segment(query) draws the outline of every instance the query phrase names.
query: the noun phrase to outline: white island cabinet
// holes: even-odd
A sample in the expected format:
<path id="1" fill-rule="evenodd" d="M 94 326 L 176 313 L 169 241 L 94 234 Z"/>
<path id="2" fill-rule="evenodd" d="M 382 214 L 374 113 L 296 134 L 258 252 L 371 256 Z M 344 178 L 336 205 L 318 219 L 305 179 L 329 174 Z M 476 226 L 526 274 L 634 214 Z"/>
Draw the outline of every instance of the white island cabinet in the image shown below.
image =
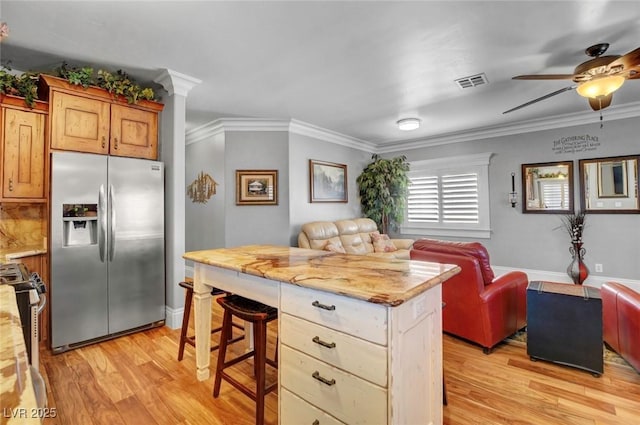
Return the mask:
<path id="1" fill-rule="evenodd" d="M 279 420 L 281 425 L 298 424 L 440 424 L 442 420 L 442 362 L 441 283 L 460 271 L 454 265 L 336 254 L 296 248 L 269 246 L 248 246 L 236 248 L 185 253 L 185 258 L 195 261 L 196 334 L 198 379 L 209 377 L 209 342 L 210 322 L 210 287 L 214 286 L 279 308 Z"/>

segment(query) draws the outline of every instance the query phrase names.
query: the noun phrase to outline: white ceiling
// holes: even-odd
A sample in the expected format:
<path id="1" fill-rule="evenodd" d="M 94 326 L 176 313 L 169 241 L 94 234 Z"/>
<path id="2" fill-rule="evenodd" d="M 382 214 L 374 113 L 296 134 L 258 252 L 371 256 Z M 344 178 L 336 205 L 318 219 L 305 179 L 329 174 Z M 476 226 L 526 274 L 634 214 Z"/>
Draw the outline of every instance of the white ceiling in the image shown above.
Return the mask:
<path id="1" fill-rule="evenodd" d="M 202 80 L 187 96 L 187 130 L 223 117 L 295 119 L 383 147 L 416 140 L 449 137 L 453 134 L 564 115 L 590 114 L 596 122 L 600 116 L 573 90 L 505 115 L 501 112 L 569 85 L 572 81 L 513 81 L 514 75 L 540 73 L 572 73 L 575 66 L 589 59 L 583 52 L 589 46 L 603 41 L 611 44 L 607 54 L 624 54 L 640 46 L 640 1 L 378 1 L 286 2 L 158 1 L 0 1 L 0 20 L 8 23 L 10 33 L 0 46 L 1 62 L 21 71 L 51 69 L 64 60 L 71 64 L 113 70 L 122 69 L 141 82 L 152 82 L 165 68 Z M 640 79 L 634 79 L 616 92 L 611 106 L 603 111 L 605 117 L 617 110 L 640 111 Z M 484 72 L 490 83 L 462 91 L 453 80 Z M 420 117 L 423 126 L 417 131 L 403 132 L 396 128 L 396 120 L 407 117 Z"/>

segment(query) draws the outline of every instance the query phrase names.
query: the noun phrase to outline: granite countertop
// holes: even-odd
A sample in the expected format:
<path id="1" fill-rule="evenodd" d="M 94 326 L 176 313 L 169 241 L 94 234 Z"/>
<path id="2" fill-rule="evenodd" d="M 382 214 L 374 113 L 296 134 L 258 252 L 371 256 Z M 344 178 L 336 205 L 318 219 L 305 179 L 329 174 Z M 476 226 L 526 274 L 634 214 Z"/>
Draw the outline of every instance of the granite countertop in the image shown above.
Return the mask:
<path id="1" fill-rule="evenodd" d="M 237 247 L 188 252 L 182 257 L 188 260 L 295 285 L 329 292 L 388 306 L 396 306 L 421 293 L 439 284 L 460 272 L 460 266 L 429 262 L 394 259 L 372 256 L 341 254 L 323 251 L 291 247 L 268 245 L 250 245 Z"/>
<path id="2" fill-rule="evenodd" d="M 47 249 L 41 245 L 35 245 L 31 246 L 22 246 L 18 248 L 4 248 L 0 249 L 0 263 L 8 262 L 14 259 L 16 259 L 36 255 L 43 254 L 47 253 Z"/>
<path id="3" fill-rule="evenodd" d="M 0 417 L 0 424 L 39 424 L 40 421 L 37 416 L 31 414 L 37 407 L 28 360 L 15 292 L 11 285 L 0 285 L 0 398 L 2 402 L 3 413 Z"/>

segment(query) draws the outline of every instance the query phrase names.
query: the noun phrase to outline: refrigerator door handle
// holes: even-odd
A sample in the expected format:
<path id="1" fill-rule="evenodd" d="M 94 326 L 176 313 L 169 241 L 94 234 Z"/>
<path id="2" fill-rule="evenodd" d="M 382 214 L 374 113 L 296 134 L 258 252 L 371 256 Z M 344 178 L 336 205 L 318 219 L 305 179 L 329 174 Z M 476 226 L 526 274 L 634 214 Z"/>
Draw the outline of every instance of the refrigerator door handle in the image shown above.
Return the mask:
<path id="1" fill-rule="evenodd" d="M 100 261 L 103 262 L 105 261 L 106 229 L 107 227 L 105 190 L 104 185 L 100 185 L 98 201 L 98 227 L 99 225 L 98 234 L 98 240 Z"/>
<path id="2" fill-rule="evenodd" d="M 109 184 L 109 202 L 111 215 L 110 216 L 110 226 L 109 249 L 109 261 L 113 261 L 115 254 L 115 238 L 116 224 L 115 191 L 113 185 Z"/>

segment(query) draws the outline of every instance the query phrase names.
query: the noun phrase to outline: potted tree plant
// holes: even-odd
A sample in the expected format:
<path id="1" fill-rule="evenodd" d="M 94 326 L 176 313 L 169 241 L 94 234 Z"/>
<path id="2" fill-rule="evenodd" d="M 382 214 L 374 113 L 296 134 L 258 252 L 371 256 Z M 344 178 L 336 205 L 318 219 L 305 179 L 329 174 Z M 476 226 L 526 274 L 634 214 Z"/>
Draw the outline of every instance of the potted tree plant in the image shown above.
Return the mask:
<path id="1" fill-rule="evenodd" d="M 389 159 L 383 158 L 376 154 L 372 154 L 372 160 L 358 177 L 356 181 L 358 186 L 363 214 L 376 222 L 381 233 L 386 234 L 390 225 L 395 229 L 397 225 L 402 223 L 404 218 L 404 211 L 409 183 L 408 175 L 409 165 L 405 156 L 401 156 Z"/>

